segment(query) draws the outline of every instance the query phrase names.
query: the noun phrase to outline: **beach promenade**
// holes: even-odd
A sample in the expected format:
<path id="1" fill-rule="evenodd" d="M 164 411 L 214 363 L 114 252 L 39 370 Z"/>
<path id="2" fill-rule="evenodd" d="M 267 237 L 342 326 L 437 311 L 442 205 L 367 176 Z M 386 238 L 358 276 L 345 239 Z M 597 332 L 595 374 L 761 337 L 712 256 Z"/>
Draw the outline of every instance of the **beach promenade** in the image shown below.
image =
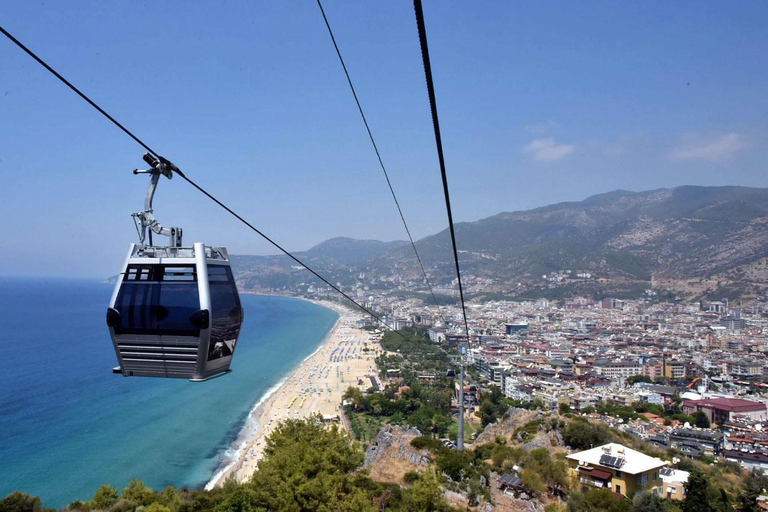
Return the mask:
<path id="1" fill-rule="evenodd" d="M 210 488 L 220 484 L 232 474 L 237 481 L 246 481 L 255 470 L 265 447 L 265 440 L 281 421 L 288 419 L 301 419 L 319 414 L 331 421 L 333 416 L 342 416 L 341 397 L 349 386 L 355 386 L 365 390 L 371 386 L 370 376 L 377 376 L 375 358 L 382 352 L 379 344 L 368 331 L 353 327 L 361 315 L 335 303 L 315 301 L 320 305 L 333 309 L 341 315 L 338 321 L 316 352 L 299 365 L 274 392 L 252 411 L 249 423 L 256 426 L 240 447 L 238 459 L 228 468 L 216 476 L 205 488 Z M 345 422 L 339 421 L 341 427 L 346 428 Z"/>

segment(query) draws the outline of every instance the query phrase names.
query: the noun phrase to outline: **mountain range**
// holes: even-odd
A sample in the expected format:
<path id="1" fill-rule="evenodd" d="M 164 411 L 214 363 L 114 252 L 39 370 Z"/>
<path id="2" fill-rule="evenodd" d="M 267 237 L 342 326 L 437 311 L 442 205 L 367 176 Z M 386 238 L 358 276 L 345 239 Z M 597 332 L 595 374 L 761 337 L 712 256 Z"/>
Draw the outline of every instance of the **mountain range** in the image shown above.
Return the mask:
<path id="1" fill-rule="evenodd" d="M 560 203 L 525 211 L 506 212 L 473 222 L 462 222 L 455 225 L 463 281 L 469 293 L 480 298 L 563 298 L 575 294 L 597 296 L 635 296 L 646 292 L 692 300 L 702 298 L 747 298 L 760 296 L 768 285 L 768 189 L 740 187 L 712 187 L 686 186 L 641 192 L 617 191 L 592 196 L 582 201 Z M 381 290 L 422 293 L 427 291 L 410 243 L 402 241 L 386 242 L 334 237 L 297 256 L 333 282 L 352 289 Z M 242 288 L 261 291 L 310 291 L 316 279 L 285 256 L 233 256 L 232 261 Z M 450 295 L 456 284 L 448 229 L 416 241 L 416 246 L 437 293 Z"/>

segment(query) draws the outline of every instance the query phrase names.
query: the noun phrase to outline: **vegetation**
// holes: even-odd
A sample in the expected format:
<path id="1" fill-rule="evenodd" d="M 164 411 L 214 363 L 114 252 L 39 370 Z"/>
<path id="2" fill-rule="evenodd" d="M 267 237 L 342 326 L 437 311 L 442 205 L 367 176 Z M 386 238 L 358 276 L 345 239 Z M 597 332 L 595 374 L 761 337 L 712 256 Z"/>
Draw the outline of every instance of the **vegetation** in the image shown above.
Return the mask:
<path id="1" fill-rule="evenodd" d="M 522 468 L 520 475 L 524 485 L 533 495 L 542 495 L 548 493 L 559 495 L 569 489 L 568 465 L 562 454 L 553 456 L 547 448 L 537 448 L 528 451 L 520 447 L 507 444 L 506 438 L 498 438 L 493 442 L 478 446 L 474 451 L 476 460 L 490 460 L 491 468 L 498 473 L 513 473 L 516 466 Z"/>
<path id="2" fill-rule="evenodd" d="M 647 375 L 640 374 L 638 375 L 631 376 L 626 379 L 626 384 L 629 386 L 642 382 L 643 383 L 651 383 L 654 381 Z"/>
<path id="3" fill-rule="evenodd" d="M 686 488 L 687 495 L 682 507 L 683 512 L 708 512 L 712 510 L 708 497 L 708 490 L 709 484 L 704 474 L 699 471 L 693 471 L 690 476 Z"/>
<path id="4" fill-rule="evenodd" d="M 435 474 L 429 471 L 421 473 L 410 488 L 402 489 L 396 485 L 376 482 L 358 469 L 364 458 L 361 447 L 336 427 L 327 428 L 314 420 L 284 422 L 268 437 L 264 458 L 249 482 L 239 484 L 230 479 L 221 487 L 209 491 L 168 488 L 161 492 L 155 491 L 136 479 L 120 492 L 112 486 L 103 485 L 89 502 L 73 502 L 66 510 L 74 511 L 145 512 L 237 512 L 275 510 L 313 511 L 372 511 L 376 510 L 407 511 L 415 510 L 446 511 L 453 510 L 443 499 L 439 480 Z M 35 512 L 44 510 L 39 498 L 20 493 L 13 493 L 0 502 L 0 512 Z"/>
<path id="5" fill-rule="evenodd" d="M 617 498 L 615 494 L 611 491 L 606 489 L 591 489 L 586 492 L 577 492 L 570 495 L 568 502 L 568 512 L 632 512 L 632 502 L 626 499 Z"/>
<path id="6" fill-rule="evenodd" d="M 446 437 L 453 422 L 451 403 L 454 392 L 454 380 L 446 375 L 451 365 L 450 359 L 443 349 L 427 340 L 424 328 L 408 328 L 395 332 L 385 332 L 381 342 L 383 348 L 391 354 L 379 356 L 376 362 L 383 376 L 391 369 L 397 369 L 402 381 L 387 386 L 379 392 L 366 394 L 356 387 L 348 387 L 342 398 L 347 405 L 347 413 L 358 440 L 369 441 L 374 437 L 384 422 L 414 426 L 424 433 L 429 433 L 438 437 Z"/>
<path id="7" fill-rule="evenodd" d="M 24 493 L 18 492 L 13 492 L 0 501 L 0 512 L 39 512 L 50 509 L 43 509 L 41 499 L 38 497 L 34 497 Z"/>
<path id="8" fill-rule="evenodd" d="M 692 415 L 684 414 L 678 401 L 666 406 L 648 403 L 635 403 L 631 406 L 618 405 L 607 402 L 599 402 L 595 407 L 589 406 L 584 408 L 581 412 L 588 414 L 596 412 L 599 414 L 623 419 L 624 421 L 635 420 L 647 420 L 642 414 L 648 412 L 664 418 L 667 425 L 671 424 L 673 420 L 683 423 L 688 423 L 700 428 L 710 428 L 710 422 L 705 413 L 699 411 Z"/>
<path id="9" fill-rule="evenodd" d="M 432 462 L 425 471 L 407 471 L 403 476 L 404 486 L 374 481 L 362 467 L 363 446 L 335 426 L 328 428 L 315 419 L 282 422 L 266 441 L 264 457 L 249 482 L 240 484 L 231 480 L 211 491 L 168 488 L 157 492 L 136 479 L 121 491 L 105 484 L 99 488 L 91 500 L 71 503 L 67 511 L 150 512 L 230 512 L 268 510 L 324 511 L 409 510 L 452 510 L 442 497 L 444 489 L 464 492 L 471 505 L 493 502 L 488 483 L 491 473 L 518 473 L 528 494 L 534 497 L 567 497 L 567 510 L 577 512 L 601 511 L 632 512 L 755 510 L 761 489 L 768 488 L 768 478 L 756 472 L 743 479 L 741 467 L 727 462 L 711 466 L 683 458 L 676 467 L 691 472 L 686 502 L 674 502 L 644 493 L 625 500 L 606 490 L 577 491 L 564 454 L 556 447 L 559 437 L 573 450 L 587 449 L 613 441 L 667 460 L 679 454 L 659 450 L 628 434 L 576 415 L 551 413 L 527 414 L 511 433 L 462 451 L 447 447 L 440 439 L 450 433 L 455 424 L 451 409 L 454 382 L 445 373 L 451 362 L 445 351 L 425 340 L 423 329 L 405 330 L 405 339 L 388 332 L 385 347 L 391 354 L 380 358 L 382 364 L 399 364 L 401 381 L 375 393 L 351 387 L 342 395 L 356 439 L 369 442 L 386 422 L 416 426 L 423 435 L 411 440 L 412 448 L 428 451 Z M 477 411 L 484 427 L 504 417 L 511 406 L 537 408 L 543 405 L 535 401 L 525 404 L 504 398 L 500 390 L 492 386 L 483 396 Z M 630 407 L 601 403 L 593 410 L 629 419 L 648 412 L 675 419 L 683 417 L 677 404 L 666 408 L 648 403 Z M 43 511 L 41 499 L 15 492 L 0 502 L 0 512 Z M 545 510 L 563 512 L 558 501 L 547 506 Z M 701 416 L 688 417 L 691 423 L 703 423 Z M 527 450 L 523 447 L 540 445 L 543 439 L 545 446 Z M 556 429 L 559 435 L 546 435 Z"/>
<path id="10" fill-rule="evenodd" d="M 479 495 L 490 502 L 490 496 L 487 489 L 480 483 L 482 478 L 486 480 L 489 476 L 489 470 L 475 450 L 469 450 L 459 451 L 445 446 L 440 440 L 425 435 L 411 440 L 411 446 L 417 449 L 424 449 L 430 451 L 434 458 L 435 465 L 439 471 L 450 479 L 450 483 L 456 484 L 457 488 L 468 492 L 472 501 Z"/>
<path id="11" fill-rule="evenodd" d="M 567 445 L 577 450 L 585 450 L 605 444 L 613 440 L 613 436 L 609 428 L 602 424 L 589 422 L 581 418 L 576 417 L 568 424 L 563 433 L 563 439 Z"/>
<path id="12" fill-rule="evenodd" d="M 768 489 L 768 478 L 761 471 L 756 471 L 749 474 L 745 480 L 743 487 L 737 499 L 737 506 L 739 511 L 748 512 L 759 512 L 763 510 L 758 504 L 757 500 L 763 491 L 763 489 Z"/>

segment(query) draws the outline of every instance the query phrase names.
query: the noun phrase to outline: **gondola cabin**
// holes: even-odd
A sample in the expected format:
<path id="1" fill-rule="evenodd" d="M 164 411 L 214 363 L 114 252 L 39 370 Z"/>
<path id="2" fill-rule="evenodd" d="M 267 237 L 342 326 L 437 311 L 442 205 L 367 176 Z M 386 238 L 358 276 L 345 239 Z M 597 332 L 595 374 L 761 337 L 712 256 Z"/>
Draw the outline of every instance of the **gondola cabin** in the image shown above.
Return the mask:
<path id="1" fill-rule="evenodd" d="M 128 376 L 185 378 L 195 381 L 203 381 L 229 372 L 243 319 L 243 312 L 231 269 L 226 249 L 222 247 L 208 247 L 196 242 L 193 247 L 159 247 L 131 244 L 128 256 L 116 284 L 107 313 L 107 321 L 119 364 L 113 371 Z"/>

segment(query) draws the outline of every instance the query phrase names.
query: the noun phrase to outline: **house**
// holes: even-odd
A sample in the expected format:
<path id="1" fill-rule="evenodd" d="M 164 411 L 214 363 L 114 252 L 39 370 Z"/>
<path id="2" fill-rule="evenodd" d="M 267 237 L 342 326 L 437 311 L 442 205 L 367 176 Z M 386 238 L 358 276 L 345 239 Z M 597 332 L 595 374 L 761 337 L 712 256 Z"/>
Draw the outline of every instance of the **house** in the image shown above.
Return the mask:
<path id="1" fill-rule="evenodd" d="M 506 495 L 517 498 L 524 494 L 529 494 L 523 483 L 521 478 L 516 474 L 503 473 L 500 477 L 498 487 Z"/>
<path id="2" fill-rule="evenodd" d="M 661 496 L 663 492 L 662 481 L 659 473 L 660 469 L 666 467 L 666 463 L 660 459 L 654 458 L 637 451 L 616 443 L 610 443 L 599 447 L 576 453 L 567 456 L 571 470 L 578 474 L 579 480 L 585 489 L 591 487 L 606 488 L 625 497 L 637 492 L 649 492 Z"/>
<path id="3" fill-rule="evenodd" d="M 684 500 L 686 496 L 686 486 L 690 473 L 685 471 L 670 468 L 667 467 L 660 470 L 660 474 L 663 484 L 663 497 L 675 500 Z"/>

